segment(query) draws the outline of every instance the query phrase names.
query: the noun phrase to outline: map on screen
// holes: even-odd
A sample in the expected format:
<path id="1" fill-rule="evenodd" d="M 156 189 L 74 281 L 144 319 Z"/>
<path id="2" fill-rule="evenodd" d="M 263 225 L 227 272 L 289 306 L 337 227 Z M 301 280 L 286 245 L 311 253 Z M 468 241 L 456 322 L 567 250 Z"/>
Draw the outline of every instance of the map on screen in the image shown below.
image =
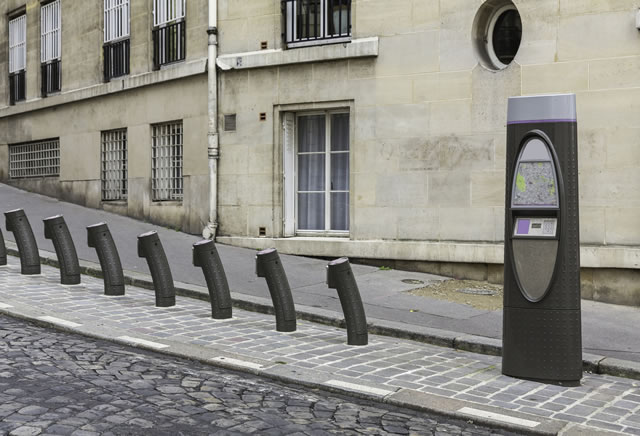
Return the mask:
<path id="1" fill-rule="evenodd" d="M 534 206 L 539 207 L 543 206 L 554 207 L 558 206 L 558 197 L 554 170 L 551 162 L 548 161 L 544 162 L 521 162 L 518 167 L 513 195 L 513 206 Z"/>

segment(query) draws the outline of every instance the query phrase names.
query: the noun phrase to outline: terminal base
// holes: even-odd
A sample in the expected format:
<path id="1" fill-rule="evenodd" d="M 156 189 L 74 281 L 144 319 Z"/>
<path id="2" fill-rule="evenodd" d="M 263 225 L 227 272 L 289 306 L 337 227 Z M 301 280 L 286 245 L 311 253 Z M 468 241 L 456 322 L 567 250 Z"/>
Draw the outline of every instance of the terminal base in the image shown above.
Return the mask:
<path id="1" fill-rule="evenodd" d="M 579 384 L 582 374 L 581 316 L 579 310 L 564 310 L 532 309 L 504 307 L 504 317 L 502 369 L 503 374 L 519 378 L 530 379 L 568 386 L 572 383 Z"/>

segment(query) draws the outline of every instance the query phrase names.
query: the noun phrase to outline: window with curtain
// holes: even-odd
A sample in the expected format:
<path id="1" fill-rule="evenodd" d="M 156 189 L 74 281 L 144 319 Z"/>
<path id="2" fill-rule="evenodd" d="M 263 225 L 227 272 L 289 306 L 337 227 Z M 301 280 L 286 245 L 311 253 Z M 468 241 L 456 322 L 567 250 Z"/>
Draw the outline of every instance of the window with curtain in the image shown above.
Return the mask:
<path id="1" fill-rule="evenodd" d="M 292 48 L 307 45 L 335 43 L 349 42 L 351 38 L 351 0 L 281 0 L 286 29 L 283 33 L 288 48 Z"/>
<path id="2" fill-rule="evenodd" d="M 349 113 L 326 112 L 321 114 L 299 114 L 296 120 L 296 157 L 295 161 L 296 185 L 296 231 L 301 232 L 347 232 L 349 228 Z"/>

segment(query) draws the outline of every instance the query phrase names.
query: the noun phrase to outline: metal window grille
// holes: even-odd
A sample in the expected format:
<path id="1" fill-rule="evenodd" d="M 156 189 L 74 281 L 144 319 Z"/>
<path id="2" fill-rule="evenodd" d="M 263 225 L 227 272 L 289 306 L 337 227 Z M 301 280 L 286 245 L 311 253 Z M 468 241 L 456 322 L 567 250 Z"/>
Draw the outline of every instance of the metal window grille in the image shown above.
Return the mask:
<path id="1" fill-rule="evenodd" d="M 186 21 L 179 21 L 164 26 L 153 29 L 152 34 L 154 49 L 154 68 L 159 69 L 161 65 L 167 64 L 184 60 L 186 56 Z"/>
<path id="2" fill-rule="evenodd" d="M 160 124 L 152 126 L 152 199 L 155 201 L 174 200 L 183 200 L 183 125 L 181 121 L 177 122 Z"/>
<path id="3" fill-rule="evenodd" d="M 160 26 L 180 19 L 184 19 L 186 14 L 186 0 L 154 0 L 153 5 L 154 26 Z"/>
<path id="4" fill-rule="evenodd" d="M 285 29 L 283 36 L 288 48 L 292 48 L 305 45 L 347 42 L 351 40 L 351 0 L 281 0 L 281 6 Z"/>
<path id="5" fill-rule="evenodd" d="M 130 9 L 129 0 L 104 0 L 104 42 L 106 43 L 130 36 Z"/>
<path id="6" fill-rule="evenodd" d="M 230 114 L 228 115 L 224 115 L 224 130 L 227 131 L 236 131 L 236 114 Z"/>
<path id="7" fill-rule="evenodd" d="M 61 42 L 61 19 L 60 0 L 56 0 L 41 7 L 41 63 L 46 63 L 60 58 Z"/>
<path id="8" fill-rule="evenodd" d="M 18 101 L 25 100 L 26 96 L 26 71 L 25 70 L 19 72 L 10 74 L 9 78 L 10 98 L 10 104 L 13 105 Z"/>
<path id="9" fill-rule="evenodd" d="M 9 21 L 9 73 L 16 73 L 25 69 L 26 65 L 26 15 L 23 15 Z"/>
<path id="10" fill-rule="evenodd" d="M 59 139 L 48 140 L 21 144 L 9 145 L 9 172 L 10 178 L 44 177 L 49 176 L 59 176 L 60 160 L 60 154 Z"/>
<path id="11" fill-rule="evenodd" d="M 104 54 L 103 58 L 104 62 L 104 79 L 106 83 L 113 78 L 120 77 L 129 74 L 130 70 L 130 39 L 126 39 L 106 44 L 103 46 Z"/>
<path id="12" fill-rule="evenodd" d="M 61 90 L 61 61 L 57 59 L 41 65 L 41 92 L 43 97 L 46 97 L 47 95 Z"/>
<path id="13" fill-rule="evenodd" d="M 128 167 L 127 144 L 127 129 L 114 130 L 102 132 L 101 149 L 101 179 L 102 201 L 126 200 L 128 193 Z"/>

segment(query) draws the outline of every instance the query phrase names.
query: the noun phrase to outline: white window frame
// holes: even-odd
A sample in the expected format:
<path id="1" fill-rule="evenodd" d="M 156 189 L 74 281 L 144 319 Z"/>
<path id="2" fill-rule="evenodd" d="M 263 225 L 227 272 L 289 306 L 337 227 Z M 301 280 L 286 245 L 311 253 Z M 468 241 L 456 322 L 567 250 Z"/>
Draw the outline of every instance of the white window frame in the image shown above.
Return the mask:
<path id="1" fill-rule="evenodd" d="M 153 7 L 154 27 L 158 27 L 182 19 L 186 18 L 186 0 L 153 0 Z"/>
<path id="2" fill-rule="evenodd" d="M 26 45 L 27 41 L 26 28 L 26 14 L 23 14 L 9 21 L 9 73 L 11 74 L 26 70 Z"/>
<path id="3" fill-rule="evenodd" d="M 128 132 L 126 128 L 101 132 L 101 191 L 102 201 L 126 201 L 128 196 Z"/>
<path id="4" fill-rule="evenodd" d="M 41 6 L 41 63 L 46 63 L 55 60 L 60 59 L 61 55 L 61 5 L 60 0 L 56 0 Z"/>
<path id="5" fill-rule="evenodd" d="M 328 44 L 350 42 L 352 38 L 350 30 L 347 36 L 329 37 L 329 31 L 328 26 L 329 22 L 326 18 L 327 8 L 327 0 L 320 0 L 320 28 L 322 36 L 315 38 L 305 38 L 297 35 L 297 21 L 298 17 L 296 13 L 298 0 L 293 0 L 286 3 L 287 13 L 286 32 L 287 48 L 294 48 L 303 46 L 324 45 Z"/>
<path id="6" fill-rule="evenodd" d="M 349 183 L 349 190 L 345 191 L 331 190 L 331 154 L 338 153 L 347 153 L 351 161 L 351 117 L 349 117 L 349 151 L 331 151 L 331 116 L 338 114 L 350 114 L 349 109 L 327 109 L 329 110 L 292 112 L 283 113 L 282 119 L 283 137 L 283 170 L 284 208 L 283 213 L 285 237 L 300 236 L 329 236 L 348 237 L 351 230 L 331 230 L 331 192 L 346 192 L 351 194 L 351 183 Z M 298 117 L 324 115 L 325 119 L 325 209 L 325 230 L 316 230 L 298 229 L 298 169 L 297 165 L 298 149 Z M 347 206 L 350 211 L 351 195 L 349 195 L 349 202 Z M 350 213 L 348 227 L 351 228 L 351 213 Z M 351 174 L 350 169 L 349 178 Z"/>
<path id="7" fill-rule="evenodd" d="M 104 0 L 104 43 L 125 39 L 130 37 L 130 0 Z"/>
<path id="8" fill-rule="evenodd" d="M 152 185 L 152 201 L 182 201 L 184 196 L 184 124 L 182 120 L 156 124 L 152 124 L 152 175 L 151 179 Z M 175 129 L 180 133 L 171 133 Z"/>

